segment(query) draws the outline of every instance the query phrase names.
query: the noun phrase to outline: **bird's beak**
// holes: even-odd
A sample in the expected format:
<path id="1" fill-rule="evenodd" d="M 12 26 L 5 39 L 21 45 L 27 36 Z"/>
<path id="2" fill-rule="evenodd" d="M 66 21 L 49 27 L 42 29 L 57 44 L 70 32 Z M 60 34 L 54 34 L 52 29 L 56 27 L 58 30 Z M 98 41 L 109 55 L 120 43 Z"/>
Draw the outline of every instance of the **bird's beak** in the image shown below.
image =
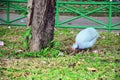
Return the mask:
<path id="1" fill-rule="evenodd" d="M 80 51 L 76 48 L 72 48 L 72 50 L 74 53 L 78 53 Z"/>
<path id="2" fill-rule="evenodd" d="M 78 46 L 74 44 L 76 44 L 75 40 L 73 44 L 74 45 L 76 46 L 72 46 L 72 50 L 74 53 L 78 53 L 79 51 L 80 50 L 76 47 Z"/>
<path id="3" fill-rule="evenodd" d="M 77 48 L 73 51 L 76 53 L 80 52 L 79 51 Z"/>

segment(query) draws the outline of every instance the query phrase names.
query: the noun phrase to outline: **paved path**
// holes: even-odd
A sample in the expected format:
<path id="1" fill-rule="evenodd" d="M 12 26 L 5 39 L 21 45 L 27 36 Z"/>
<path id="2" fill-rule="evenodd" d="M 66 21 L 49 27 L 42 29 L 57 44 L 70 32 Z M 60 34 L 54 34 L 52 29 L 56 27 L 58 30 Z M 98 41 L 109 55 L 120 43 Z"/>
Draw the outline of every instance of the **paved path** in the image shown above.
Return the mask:
<path id="1" fill-rule="evenodd" d="M 69 24 L 69 25 L 73 25 L 80 26 L 78 25 L 87 26 L 100 26 L 100 24 L 94 22 L 84 18 L 80 18 L 78 19 L 67 23 L 66 25 Z M 93 17 L 94 19 L 99 20 L 107 24 L 108 24 L 108 17 Z M 71 16 L 61 16 L 60 19 L 60 21 L 66 21 L 64 20 L 69 19 L 73 17 Z M 112 23 L 120 22 L 120 17 L 113 17 Z M 120 28 L 120 25 L 119 26 Z"/>
<path id="2" fill-rule="evenodd" d="M 17 22 L 13 22 L 13 24 L 26 24 L 27 20 L 25 17 L 24 19 L 16 21 Z M 13 20 L 22 16 L 23 15 L 14 14 L 10 14 L 10 20 Z M 6 19 L 6 14 L 0 14 L 0 18 L 4 19 L 5 21 Z M 0 20 L 0 25 L 2 23 Z"/>
<path id="3" fill-rule="evenodd" d="M 89 20 L 84 18 L 82 18 L 69 22 L 66 24 L 64 25 L 73 25 L 76 26 L 74 25 L 78 26 L 80 25 L 81 26 L 100 26 L 100 24 L 98 24 Z M 108 17 L 94 17 L 94 18 L 103 22 L 107 24 L 108 22 Z M 63 21 L 64 21 L 73 17 L 74 16 L 60 16 L 60 22 Z M 16 24 L 22 24 L 27 22 L 27 20 L 25 17 L 24 19 L 14 22 Z M 10 19 L 13 20 L 21 16 L 17 14 L 10 14 Z M 113 21 L 113 23 L 120 22 L 120 17 L 113 17 L 112 23 Z M 0 18 L 6 19 L 6 14 L 0 14 Z M 0 20 L 0 25 L 2 23 Z M 120 28 L 120 24 L 119 26 L 116 26 Z"/>

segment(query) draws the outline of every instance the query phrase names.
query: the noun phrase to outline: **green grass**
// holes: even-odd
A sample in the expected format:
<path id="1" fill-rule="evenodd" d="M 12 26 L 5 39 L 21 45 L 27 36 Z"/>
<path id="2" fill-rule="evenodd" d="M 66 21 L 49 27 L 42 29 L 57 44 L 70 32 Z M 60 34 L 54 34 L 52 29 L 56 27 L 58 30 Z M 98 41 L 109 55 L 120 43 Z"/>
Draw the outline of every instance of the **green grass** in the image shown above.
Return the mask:
<path id="1" fill-rule="evenodd" d="M 24 43 L 25 42 L 24 35 L 26 31 L 26 28 L 14 27 L 9 28 L 7 27 L 0 27 L 0 41 L 4 41 L 5 42 L 5 46 L 0 46 L 0 80 L 120 80 L 120 35 L 117 35 L 117 32 L 112 32 L 108 34 L 108 32 L 100 32 L 100 37 L 97 42 L 92 48 L 87 50 L 83 53 L 79 52 L 78 54 L 74 55 L 71 49 L 72 44 L 76 35 L 79 31 L 79 29 L 55 29 L 54 46 L 53 48 L 48 47 L 38 52 L 31 53 L 25 48 Z M 93 52 L 95 50 L 99 51 L 97 53 Z"/>

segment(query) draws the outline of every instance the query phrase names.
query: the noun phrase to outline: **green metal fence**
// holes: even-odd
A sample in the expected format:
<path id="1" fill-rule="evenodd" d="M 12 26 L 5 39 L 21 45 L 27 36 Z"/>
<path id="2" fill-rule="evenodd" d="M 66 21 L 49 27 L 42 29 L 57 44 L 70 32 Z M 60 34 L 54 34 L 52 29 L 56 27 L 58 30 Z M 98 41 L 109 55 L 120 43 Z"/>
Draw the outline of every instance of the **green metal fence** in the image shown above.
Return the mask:
<path id="1" fill-rule="evenodd" d="M 84 28 L 91 27 L 110 30 L 119 30 L 120 28 L 120 0 L 113 0 L 115 1 L 109 0 L 56 0 L 56 21 L 55 26 L 61 28 Z M 0 16 L 0 24 L 5 25 L 9 25 L 26 26 L 26 23 L 16 23 L 19 21 L 25 18 L 26 18 L 27 8 L 27 1 L 29 0 L 0 0 L 0 12 L 5 12 L 5 18 L 1 18 Z M 16 17 L 16 15 L 14 19 L 11 18 L 11 14 L 9 14 L 14 12 L 17 13 L 22 16 Z M 25 3 L 24 5 L 22 4 Z M 24 11 L 24 16 L 23 14 Z"/>
<path id="2" fill-rule="evenodd" d="M 57 0 L 56 7 L 56 27 L 69 28 L 84 28 L 91 27 L 110 30 L 119 30 L 120 28 L 120 1 L 118 0 L 113 0 L 115 1 L 109 0 Z"/>
<path id="3" fill-rule="evenodd" d="M 22 19 L 26 18 L 27 10 L 27 3 L 26 5 L 27 1 L 28 0 L 0 0 L 0 24 L 5 25 L 13 25 L 22 26 L 26 26 L 26 23 L 21 22 L 23 21 L 20 22 L 20 20 L 24 20 Z M 19 15 L 16 14 L 17 12 L 18 14 Z M 2 18 L 1 16 L 2 14 Z M 15 15 L 12 15 L 13 14 Z"/>

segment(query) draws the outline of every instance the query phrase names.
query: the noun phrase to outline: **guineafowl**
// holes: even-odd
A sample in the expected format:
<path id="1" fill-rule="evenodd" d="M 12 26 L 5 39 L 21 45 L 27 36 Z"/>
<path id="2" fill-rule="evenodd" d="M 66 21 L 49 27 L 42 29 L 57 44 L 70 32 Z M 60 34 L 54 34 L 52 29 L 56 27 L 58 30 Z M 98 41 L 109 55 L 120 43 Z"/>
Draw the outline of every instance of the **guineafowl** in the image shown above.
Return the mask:
<path id="1" fill-rule="evenodd" d="M 98 31 L 93 28 L 88 28 L 84 29 L 78 33 L 76 37 L 75 42 L 72 47 L 73 50 L 77 50 L 75 49 L 81 50 L 86 49 L 91 47 L 95 44 L 97 39 L 98 39 L 99 35 Z"/>

